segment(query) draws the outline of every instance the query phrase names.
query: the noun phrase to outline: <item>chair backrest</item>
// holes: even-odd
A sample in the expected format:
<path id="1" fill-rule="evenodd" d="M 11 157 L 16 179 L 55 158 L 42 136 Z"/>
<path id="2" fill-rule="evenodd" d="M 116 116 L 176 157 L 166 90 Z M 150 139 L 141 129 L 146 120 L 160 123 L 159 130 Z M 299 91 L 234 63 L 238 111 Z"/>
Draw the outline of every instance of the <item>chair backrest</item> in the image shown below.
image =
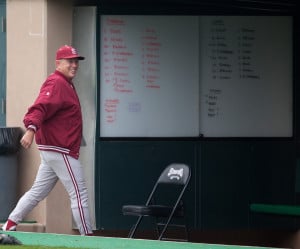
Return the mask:
<path id="1" fill-rule="evenodd" d="M 185 164 L 177 163 L 173 163 L 166 167 L 165 169 L 161 174 L 157 182 L 158 184 L 162 183 L 171 184 L 183 185 L 187 184 L 190 178 L 191 174 L 189 166 Z"/>
<path id="2" fill-rule="evenodd" d="M 175 207 L 177 206 L 185 190 L 188 185 L 191 175 L 190 167 L 185 164 L 179 163 L 172 163 L 166 167 L 159 177 L 154 186 L 148 198 L 146 205 L 148 205 L 154 201 L 156 203 L 160 203 L 164 202 L 164 205 L 170 205 L 175 199 Z M 160 186 L 166 186 L 167 188 L 162 187 L 161 189 Z M 166 198 L 166 193 L 167 195 L 170 198 Z M 156 190 L 160 189 L 160 191 Z"/>

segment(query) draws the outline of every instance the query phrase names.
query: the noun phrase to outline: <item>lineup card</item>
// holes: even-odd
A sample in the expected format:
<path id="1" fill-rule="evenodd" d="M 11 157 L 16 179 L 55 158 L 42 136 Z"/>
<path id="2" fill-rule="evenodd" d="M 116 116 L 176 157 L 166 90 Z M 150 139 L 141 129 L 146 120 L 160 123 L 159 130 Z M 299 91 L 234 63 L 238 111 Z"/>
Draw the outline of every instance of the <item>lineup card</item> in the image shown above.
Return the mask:
<path id="1" fill-rule="evenodd" d="M 134 136 L 196 136 L 199 131 L 199 80 L 198 73 L 199 69 L 198 54 L 199 49 L 198 34 L 199 26 L 197 17 L 155 16 L 103 16 L 101 20 L 101 84 L 100 88 L 101 100 L 101 122 L 101 135 L 111 137 Z"/>

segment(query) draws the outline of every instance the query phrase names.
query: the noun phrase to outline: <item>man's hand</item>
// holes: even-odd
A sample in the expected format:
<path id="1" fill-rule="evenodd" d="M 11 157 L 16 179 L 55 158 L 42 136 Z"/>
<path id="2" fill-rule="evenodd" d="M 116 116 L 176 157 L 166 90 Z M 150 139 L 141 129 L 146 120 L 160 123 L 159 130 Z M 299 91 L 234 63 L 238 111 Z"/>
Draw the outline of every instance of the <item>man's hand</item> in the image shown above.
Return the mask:
<path id="1" fill-rule="evenodd" d="M 33 141 L 34 137 L 34 133 L 35 134 L 33 130 L 28 129 L 25 133 L 20 141 L 21 145 L 26 149 L 28 149 L 31 145 Z"/>

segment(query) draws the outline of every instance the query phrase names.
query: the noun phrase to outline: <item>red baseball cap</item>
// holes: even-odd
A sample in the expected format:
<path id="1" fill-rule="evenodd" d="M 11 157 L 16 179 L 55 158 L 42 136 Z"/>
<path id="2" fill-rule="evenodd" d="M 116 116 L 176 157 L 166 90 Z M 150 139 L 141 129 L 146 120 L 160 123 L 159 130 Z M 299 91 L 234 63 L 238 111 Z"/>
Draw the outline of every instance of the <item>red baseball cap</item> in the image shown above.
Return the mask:
<path id="1" fill-rule="evenodd" d="M 79 60 L 83 60 L 86 58 L 82 56 L 81 56 L 77 53 L 76 49 L 70 46 L 66 45 L 64 45 L 57 50 L 56 55 L 56 60 L 65 59 L 70 59 L 77 58 Z"/>

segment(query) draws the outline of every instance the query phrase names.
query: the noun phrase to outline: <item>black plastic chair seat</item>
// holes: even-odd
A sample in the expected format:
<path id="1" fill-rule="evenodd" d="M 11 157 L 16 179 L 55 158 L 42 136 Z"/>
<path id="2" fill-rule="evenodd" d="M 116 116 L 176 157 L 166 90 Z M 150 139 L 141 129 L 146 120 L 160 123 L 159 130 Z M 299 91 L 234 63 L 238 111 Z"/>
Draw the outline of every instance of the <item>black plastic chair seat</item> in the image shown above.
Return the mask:
<path id="1" fill-rule="evenodd" d="M 154 216 L 167 217 L 171 214 L 173 207 L 161 205 L 147 205 L 149 206 L 143 205 L 125 205 L 122 207 L 122 211 L 124 215 L 141 216 L 139 215 L 146 216 Z M 179 208 L 175 211 L 174 216 L 178 217 L 182 217 L 184 216 L 184 212 L 183 208 Z"/>

